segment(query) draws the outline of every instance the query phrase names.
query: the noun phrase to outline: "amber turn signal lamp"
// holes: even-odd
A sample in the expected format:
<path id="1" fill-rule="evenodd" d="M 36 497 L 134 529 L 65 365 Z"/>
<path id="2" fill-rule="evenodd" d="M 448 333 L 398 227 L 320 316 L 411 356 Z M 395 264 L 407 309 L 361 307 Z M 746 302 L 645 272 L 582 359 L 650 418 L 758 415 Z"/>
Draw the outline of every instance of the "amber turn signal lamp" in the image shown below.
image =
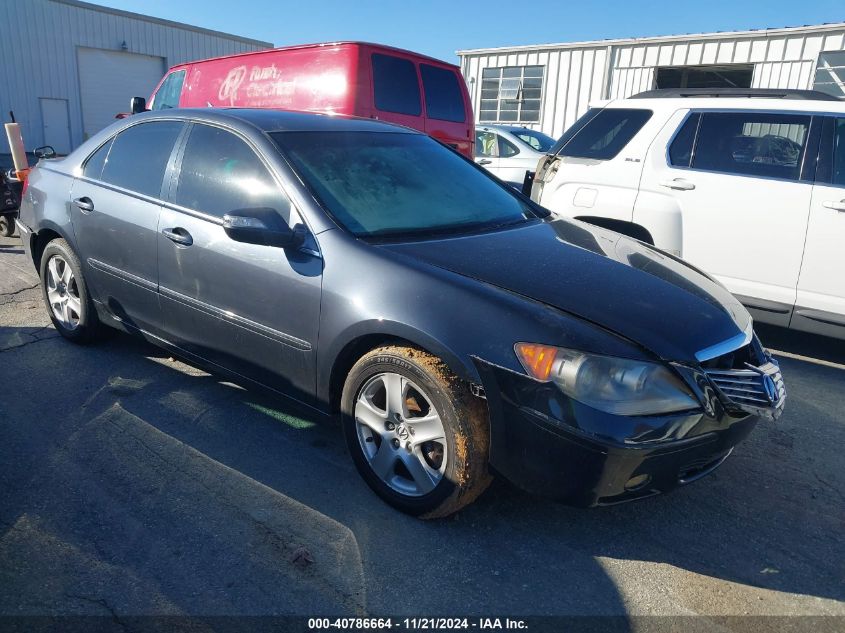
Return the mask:
<path id="1" fill-rule="evenodd" d="M 545 381 L 549 379 L 554 362 L 556 358 L 557 348 L 538 344 L 528 343 L 517 343 L 514 347 L 516 353 L 520 361 L 528 373 L 535 379 Z"/>

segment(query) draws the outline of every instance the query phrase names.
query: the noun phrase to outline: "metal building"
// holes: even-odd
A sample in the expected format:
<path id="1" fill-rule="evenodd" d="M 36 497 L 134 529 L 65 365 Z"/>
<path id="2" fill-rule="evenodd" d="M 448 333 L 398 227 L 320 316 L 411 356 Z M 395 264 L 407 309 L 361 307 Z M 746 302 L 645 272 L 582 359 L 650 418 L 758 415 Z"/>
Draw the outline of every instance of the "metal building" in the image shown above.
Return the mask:
<path id="1" fill-rule="evenodd" d="M 557 137 L 583 113 L 592 101 L 624 97 L 653 88 L 734 87 L 816 89 L 845 97 L 845 23 L 812 26 L 746 31 L 467 50 L 458 51 L 462 70 L 471 94 L 476 122 L 522 124 Z"/>
<path id="2" fill-rule="evenodd" d="M 27 150 L 48 143 L 60 153 L 66 153 L 114 120 L 115 114 L 126 111 L 131 96 L 148 97 L 169 66 L 186 61 L 269 48 L 273 44 L 74 0 L 7 0 L 0 3 L 0 22 L 4 27 L 0 43 L 0 111 L 5 122 L 11 109 L 21 126 Z"/>

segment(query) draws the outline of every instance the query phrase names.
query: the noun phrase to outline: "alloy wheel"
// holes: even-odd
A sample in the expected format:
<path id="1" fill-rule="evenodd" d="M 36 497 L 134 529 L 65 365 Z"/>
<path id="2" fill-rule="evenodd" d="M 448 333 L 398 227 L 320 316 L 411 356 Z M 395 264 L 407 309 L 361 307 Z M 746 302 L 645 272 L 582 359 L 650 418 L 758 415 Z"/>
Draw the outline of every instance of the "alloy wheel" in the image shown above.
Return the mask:
<path id="1" fill-rule="evenodd" d="M 431 400 L 420 387 L 402 375 L 395 373 L 382 373 L 370 378 L 360 390 L 355 403 L 354 413 L 358 437 L 362 451 L 374 473 L 394 491 L 407 496 L 421 496 L 431 492 L 442 480 L 447 465 L 448 453 L 443 423 Z"/>
<path id="2" fill-rule="evenodd" d="M 76 279 L 70 266 L 66 260 L 59 255 L 53 255 L 48 262 L 46 270 L 46 286 L 48 300 L 55 318 L 66 330 L 75 330 L 80 324 L 82 304 Z"/>

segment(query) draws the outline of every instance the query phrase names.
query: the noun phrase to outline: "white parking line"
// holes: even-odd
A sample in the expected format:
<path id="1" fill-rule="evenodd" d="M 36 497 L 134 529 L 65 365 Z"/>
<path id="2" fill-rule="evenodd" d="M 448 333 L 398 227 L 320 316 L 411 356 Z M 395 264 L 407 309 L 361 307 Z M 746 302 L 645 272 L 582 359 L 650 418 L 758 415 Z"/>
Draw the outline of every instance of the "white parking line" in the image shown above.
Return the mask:
<path id="1" fill-rule="evenodd" d="M 776 350 L 772 349 L 771 351 L 776 357 L 780 356 L 815 364 L 830 367 L 832 368 L 845 370 L 845 364 L 842 364 L 824 360 Z"/>

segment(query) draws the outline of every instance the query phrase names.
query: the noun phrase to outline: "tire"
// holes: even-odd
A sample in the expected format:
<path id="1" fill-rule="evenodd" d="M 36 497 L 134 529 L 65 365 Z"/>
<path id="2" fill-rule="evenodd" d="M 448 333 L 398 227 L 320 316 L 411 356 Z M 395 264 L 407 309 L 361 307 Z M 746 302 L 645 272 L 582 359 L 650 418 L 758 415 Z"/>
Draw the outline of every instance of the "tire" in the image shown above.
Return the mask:
<path id="1" fill-rule="evenodd" d="M 54 326 L 63 337 L 77 343 L 89 343 L 97 339 L 103 329 L 100 323 L 84 277 L 79 259 L 64 239 L 57 239 L 48 243 L 42 254 L 39 271 L 41 280 L 42 296 Z"/>
<path id="2" fill-rule="evenodd" d="M 472 395 L 467 386 L 452 373 L 441 360 L 419 349 L 401 346 L 388 346 L 370 351 L 353 366 L 345 382 L 341 400 L 342 423 L 346 441 L 356 468 L 373 491 L 389 504 L 406 513 L 423 518 L 439 518 L 454 513 L 476 499 L 486 488 L 492 479 L 487 468 L 489 449 L 489 428 L 487 411 L 483 401 Z M 402 394 L 391 401 L 391 394 Z"/>
<path id="3" fill-rule="evenodd" d="M 5 237 L 12 237 L 15 232 L 15 221 L 13 216 L 8 215 L 0 216 L 0 236 Z"/>

